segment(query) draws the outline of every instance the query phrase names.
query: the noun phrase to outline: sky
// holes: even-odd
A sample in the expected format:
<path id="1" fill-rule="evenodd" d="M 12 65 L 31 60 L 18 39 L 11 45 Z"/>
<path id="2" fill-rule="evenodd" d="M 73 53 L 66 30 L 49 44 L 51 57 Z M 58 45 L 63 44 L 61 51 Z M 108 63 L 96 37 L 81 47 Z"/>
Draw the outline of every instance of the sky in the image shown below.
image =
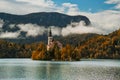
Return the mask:
<path id="1" fill-rule="evenodd" d="M 26 14 L 37 12 L 57 12 L 66 14 L 71 15 L 82 15 L 86 16 L 90 19 L 91 23 L 91 25 L 86 27 L 86 26 L 81 27 L 81 25 L 78 25 L 78 27 L 73 28 L 70 26 L 66 26 L 66 27 L 62 29 L 62 35 L 67 35 L 71 33 L 91 33 L 91 32 L 95 33 L 104 34 L 108 34 L 116 30 L 120 29 L 120 0 L 0 0 L 0 12 L 10 13 L 13 14 L 17 14 L 21 15 Z M 32 29 L 34 25 L 30 24 L 26 24 L 25 26 L 28 25 L 32 25 Z M 20 24 L 23 26 L 25 25 L 24 24 Z M 35 28 L 37 29 L 39 27 Z M 39 25 L 35 25 L 37 26 Z M 2 24 L 2 21 L 1 22 Z"/>
<path id="2" fill-rule="evenodd" d="M 67 13 L 67 10 L 68 12 L 71 8 L 74 11 L 75 10 L 83 12 L 89 12 L 93 13 L 100 12 L 106 10 L 120 10 L 120 1 L 118 0 L 0 0 L 0 12 L 4 12 L 16 14 L 26 14 L 36 12 L 50 12 L 48 11 L 53 12 L 58 12 Z"/>

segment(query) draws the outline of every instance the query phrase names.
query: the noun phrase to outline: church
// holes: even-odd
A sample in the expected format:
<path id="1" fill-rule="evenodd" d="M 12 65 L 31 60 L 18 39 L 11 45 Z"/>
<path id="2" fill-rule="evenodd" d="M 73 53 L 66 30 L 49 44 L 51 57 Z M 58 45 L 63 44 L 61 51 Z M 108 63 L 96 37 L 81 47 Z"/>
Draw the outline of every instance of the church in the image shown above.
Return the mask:
<path id="1" fill-rule="evenodd" d="M 58 41 L 55 41 L 52 35 L 52 32 L 51 27 L 48 32 L 48 40 L 47 49 L 48 51 L 55 46 L 56 43 L 57 45 L 60 49 L 62 48 L 62 44 Z"/>

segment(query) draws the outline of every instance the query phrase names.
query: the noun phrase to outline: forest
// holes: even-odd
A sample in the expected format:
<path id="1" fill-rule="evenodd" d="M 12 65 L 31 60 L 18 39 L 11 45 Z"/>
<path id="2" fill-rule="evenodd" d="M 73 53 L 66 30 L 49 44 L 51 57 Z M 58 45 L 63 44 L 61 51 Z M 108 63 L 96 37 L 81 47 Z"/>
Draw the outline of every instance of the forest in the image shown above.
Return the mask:
<path id="1" fill-rule="evenodd" d="M 68 37 L 63 37 L 61 41 L 61 39 L 56 39 L 59 40 L 64 44 L 62 48 L 63 49 L 59 49 L 57 45 L 56 43 L 53 48 L 48 51 L 47 52 L 46 45 L 47 47 L 46 43 L 42 42 L 37 43 L 25 44 L 19 44 L 11 42 L 6 41 L 4 40 L 0 40 L 0 58 L 32 58 L 34 60 L 50 60 L 65 61 L 69 61 L 73 60 L 74 61 L 79 60 L 84 58 L 85 59 L 120 59 L 120 29 L 118 30 L 113 32 L 107 35 L 97 35 L 87 36 L 86 39 L 83 40 L 79 40 L 78 34 L 76 34 L 77 37 L 71 38 L 67 36 Z M 75 36 L 75 34 L 73 35 Z"/>

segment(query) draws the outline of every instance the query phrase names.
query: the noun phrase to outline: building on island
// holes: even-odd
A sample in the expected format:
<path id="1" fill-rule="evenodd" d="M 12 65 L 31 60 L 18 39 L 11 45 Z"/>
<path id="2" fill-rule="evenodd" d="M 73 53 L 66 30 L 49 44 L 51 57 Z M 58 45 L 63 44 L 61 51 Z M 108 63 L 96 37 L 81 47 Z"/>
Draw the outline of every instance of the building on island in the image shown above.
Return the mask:
<path id="1" fill-rule="evenodd" d="M 60 49 L 62 48 L 62 44 L 58 41 L 55 41 L 52 35 L 52 32 L 51 27 L 48 32 L 48 40 L 47 49 L 48 51 L 55 46 L 56 43 L 57 45 Z"/>

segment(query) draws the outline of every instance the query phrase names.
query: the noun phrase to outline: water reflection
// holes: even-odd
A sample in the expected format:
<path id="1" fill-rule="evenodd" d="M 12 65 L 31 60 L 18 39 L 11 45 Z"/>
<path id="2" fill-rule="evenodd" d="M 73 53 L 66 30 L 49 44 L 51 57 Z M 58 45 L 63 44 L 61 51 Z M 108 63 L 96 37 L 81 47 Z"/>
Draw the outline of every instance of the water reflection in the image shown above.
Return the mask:
<path id="1" fill-rule="evenodd" d="M 9 60 L 2 60 L 1 58 L 0 63 L 0 80 L 119 80 L 120 78 L 120 61 L 110 61 L 112 60 L 104 61 L 89 61 L 71 62 L 54 62 L 36 61 L 32 61 L 29 59 L 15 60 L 17 59 Z M 113 63 L 114 65 L 114 66 L 112 65 Z"/>

